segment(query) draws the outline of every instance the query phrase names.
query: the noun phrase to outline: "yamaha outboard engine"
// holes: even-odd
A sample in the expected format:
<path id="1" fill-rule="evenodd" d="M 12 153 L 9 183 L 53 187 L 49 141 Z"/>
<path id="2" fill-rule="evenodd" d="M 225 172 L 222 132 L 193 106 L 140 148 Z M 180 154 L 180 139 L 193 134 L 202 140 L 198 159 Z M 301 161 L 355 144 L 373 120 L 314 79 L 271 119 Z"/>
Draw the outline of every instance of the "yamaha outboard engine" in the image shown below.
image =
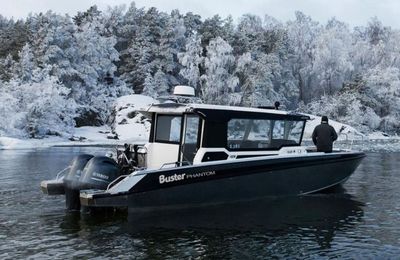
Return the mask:
<path id="1" fill-rule="evenodd" d="M 93 157 L 93 155 L 86 154 L 82 154 L 77 156 L 73 159 L 69 173 L 64 177 L 64 185 L 66 200 L 66 206 L 68 210 L 80 210 L 80 197 L 79 199 L 80 191 L 80 187 L 79 180 L 81 176 L 83 170 L 86 165 Z"/>
<path id="2" fill-rule="evenodd" d="M 117 163 L 111 158 L 104 156 L 98 156 L 93 158 L 87 163 L 79 180 L 81 190 L 88 189 L 98 189 L 105 190 L 111 182 L 115 180 L 120 174 L 120 169 Z"/>

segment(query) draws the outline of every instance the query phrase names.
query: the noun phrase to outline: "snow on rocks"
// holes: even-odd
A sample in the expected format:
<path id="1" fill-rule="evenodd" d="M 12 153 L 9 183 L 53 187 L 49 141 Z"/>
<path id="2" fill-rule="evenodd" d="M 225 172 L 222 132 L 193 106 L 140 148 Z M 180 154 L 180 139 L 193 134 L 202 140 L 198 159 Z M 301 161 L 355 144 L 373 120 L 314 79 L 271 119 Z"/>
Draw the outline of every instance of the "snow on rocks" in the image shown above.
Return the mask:
<path id="1" fill-rule="evenodd" d="M 150 105 L 157 102 L 156 100 L 150 97 L 142 95 L 128 95 L 119 98 L 115 101 L 115 105 L 111 128 L 110 126 L 92 127 L 83 127 L 75 128 L 75 133 L 69 140 L 77 144 L 82 143 L 116 144 L 115 145 L 126 143 L 145 142 L 148 138 L 148 134 L 150 130 L 150 121 L 137 111 L 144 109 Z"/>
<path id="2" fill-rule="evenodd" d="M 129 96 L 124 96 L 117 99 L 115 109 L 115 117 L 112 128 L 113 132 L 118 139 L 124 142 L 130 143 L 137 141 L 144 141 L 148 140 L 148 136 L 150 129 L 151 124 L 150 121 L 137 111 L 144 109 L 150 105 L 157 102 L 156 100 L 150 97 L 142 95 L 127 95 Z"/>
<path id="3" fill-rule="evenodd" d="M 111 127 L 106 125 L 98 127 L 87 126 L 83 127 L 75 128 L 72 136 L 67 136 L 61 137 L 51 136 L 40 139 L 22 139 L 0 136 L 0 149 L 29 149 L 44 148 L 54 146 L 76 146 L 119 145 L 124 143 L 143 142 L 148 141 L 148 134 L 150 130 L 150 121 L 137 111 L 145 108 L 153 103 L 158 103 L 154 98 L 142 95 L 129 95 L 117 98 L 115 105 L 115 116 Z"/>

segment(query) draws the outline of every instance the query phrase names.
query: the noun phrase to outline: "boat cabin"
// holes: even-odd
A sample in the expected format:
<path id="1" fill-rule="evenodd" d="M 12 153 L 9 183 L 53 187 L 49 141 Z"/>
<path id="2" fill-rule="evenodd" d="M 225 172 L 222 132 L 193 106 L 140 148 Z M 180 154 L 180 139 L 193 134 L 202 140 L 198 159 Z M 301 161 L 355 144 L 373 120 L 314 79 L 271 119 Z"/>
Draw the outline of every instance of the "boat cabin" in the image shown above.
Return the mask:
<path id="1" fill-rule="evenodd" d="M 145 145 L 146 155 L 146 167 L 152 169 L 171 166 L 193 164 L 198 164 L 203 162 L 220 160 L 235 159 L 278 154 L 278 151 L 284 147 L 293 147 L 300 146 L 302 139 L 306 121 L 309 117 L 304 115 L 291 113 L 274 109 L 251 108 L 198 104 L 163 103 L 150 106 L 146 111 L 139 111 L 152 120 L 152 126 L 150 131 L 149 142 Z"/>

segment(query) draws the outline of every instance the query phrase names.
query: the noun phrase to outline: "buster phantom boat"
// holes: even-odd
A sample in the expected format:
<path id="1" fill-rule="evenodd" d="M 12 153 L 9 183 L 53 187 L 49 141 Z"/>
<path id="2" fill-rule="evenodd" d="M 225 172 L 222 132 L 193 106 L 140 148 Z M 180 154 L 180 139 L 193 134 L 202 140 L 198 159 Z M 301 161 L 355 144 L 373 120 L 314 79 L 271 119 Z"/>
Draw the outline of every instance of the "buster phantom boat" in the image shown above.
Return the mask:
<path id="1" fill-rule="evenodd" d="M 330 153 L 319 152 L 301 145 L 308 116 L 279 110 L 272 108 L 252 108 L 199 104 L 166 103 L 154 104 L 140 112 L 152 121 L 148 144 L 140 145 L 131 145 L 131 151 L 120 154 L 128 163 L 124 164 L 107 157 L 94 157 L 88 154 L 76 157 L 64 178 L 42 182 L 42 190 L 49 194 L 60 194 L 66 192 L 68 208 L 78 208 L 82 205 L 88 207 L 121 207 L 137 210 L 147 210 L 241 201 L 270 196 L 302 195 L 324 190 L 345 182 L 358 166 L 365 156 L 362 152 L 346 150 L 335 150 Z M 183 90 L 188 87 L 179 87 Z"/>

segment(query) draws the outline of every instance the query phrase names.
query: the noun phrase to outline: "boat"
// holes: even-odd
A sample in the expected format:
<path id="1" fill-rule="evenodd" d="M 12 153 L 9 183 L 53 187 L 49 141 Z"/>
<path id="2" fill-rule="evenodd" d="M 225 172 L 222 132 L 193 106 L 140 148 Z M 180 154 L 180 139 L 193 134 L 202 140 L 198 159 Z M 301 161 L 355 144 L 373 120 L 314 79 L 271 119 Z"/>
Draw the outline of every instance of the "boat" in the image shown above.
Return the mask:
<path id="1" fill-rule="evenodd" d="M 51 194 L 66 194 L 67 208 L 129 208 L 129 211 L 142 211 L 188 207 L 200 205 L 228 203 L 235 201 L 243 201 L 272 196 L 294 196 L 314 193 L 335 187 L 345 182 L 356 169 L 366 155 L 362 152 L 336 149 L 329 153 L 319 152 L 312 148 L 302 145 L 305 126 L 310 117 L 302 114 L 279 110 L 277 106 L 256 108 L 177 102 L 176 100 L 151 105 L 139 112 L 152 121 L 148 142 L 144 144 L 131 144 L 115 159 L 105 156 L 81 155 L 75 158 L 63 177 L 48 181 L 43 181 L 41 185 L 44 193 Z M 195 90 L 186 86 L 176 86 L 175 95 L 181 98 L 193 96 Z"/>

